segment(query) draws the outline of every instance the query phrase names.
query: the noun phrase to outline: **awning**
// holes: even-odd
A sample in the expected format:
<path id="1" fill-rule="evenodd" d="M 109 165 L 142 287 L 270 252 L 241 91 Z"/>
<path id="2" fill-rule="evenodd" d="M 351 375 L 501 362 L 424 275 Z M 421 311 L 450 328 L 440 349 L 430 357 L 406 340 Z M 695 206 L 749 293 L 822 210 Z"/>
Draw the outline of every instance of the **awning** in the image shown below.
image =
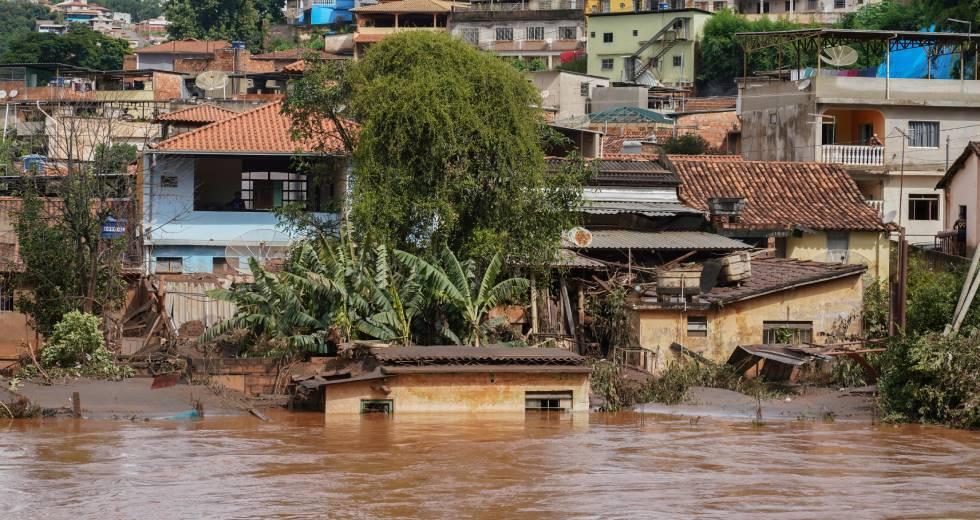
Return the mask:
<path id="1" fill-rule="evenodd" d="M 626 230 L 599 230 L 591 232 L 592 236 L 591 244 L 586 247 L 579 247 L 567 242 L 562 245 L 570 249 L 618 249 L 675 250 L 730 251 L 751 249 L 751 246 L 740 241 L 720 235 L 697 231 L 675 231 L 653 232 Z"/>
<path id="2" fill-rule="evenodd" d="M 652 217 L 669 217 L 684 214 L 700 215 L 704 213 L 686 206 L 679 202 L 645 202 L 623 201 L 585 201 L 580 211 L 591 214 L 640 214 Z"/>

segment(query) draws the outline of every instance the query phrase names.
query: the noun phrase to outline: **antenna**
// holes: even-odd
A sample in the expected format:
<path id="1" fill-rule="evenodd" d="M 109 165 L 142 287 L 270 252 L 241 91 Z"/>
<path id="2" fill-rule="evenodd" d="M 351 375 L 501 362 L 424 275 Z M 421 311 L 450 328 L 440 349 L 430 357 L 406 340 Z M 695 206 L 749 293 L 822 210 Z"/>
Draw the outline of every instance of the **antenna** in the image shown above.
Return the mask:
<path id="1" fill-rule="evenodd" d="M 830 47 L 824 49 L 820 57 L 822 61 L 832 66 L 841 67 L 852 65 L 857 61 L 859 56 L 856 50 L 846 45 Z"/>

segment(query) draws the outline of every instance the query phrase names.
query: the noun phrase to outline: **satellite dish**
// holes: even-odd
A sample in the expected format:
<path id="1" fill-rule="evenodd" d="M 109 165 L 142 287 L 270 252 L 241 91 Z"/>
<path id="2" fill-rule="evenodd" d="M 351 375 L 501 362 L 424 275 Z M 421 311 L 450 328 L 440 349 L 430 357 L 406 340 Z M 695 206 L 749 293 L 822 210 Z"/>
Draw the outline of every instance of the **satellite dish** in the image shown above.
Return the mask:
<path id="1" fill-rule="evenodd" d="M 4 99 L 7 98 L 8 94 L 6 90 L 0 90 L 0 99 Z"/>
<path id="2" fill-rule="evenodd" d="M 283 260 L 287 257 L 292 239 L 287 235 L 272 228 L 260 228 L 251 230 L 240 235 L 228 243 L 225 249 L 225 258 L 230 259 L 234 258 L 239 260 L 236 270 L 243 274 L 249 274 L 248 258 L 253 258 L 260 264 L 264 266 L 270 262 Z"/>
<path id="3" fill-rule="evenodd" d="M 198 75 L 195 80 L 195 85 L 202 90 L 207 91 L 220 89 L 224 89 L 227 83 L 228 77 L 226 73 L 215 71 L 205 71 Z"/>
<path id="4" fill-rule="evenodd" d="M 550 97 L 550 91 L 548 90 L 544 90 L 540 92 L 541 98 L 544 99 Z"/>
<path id="5" fill-rule="evenodd" d="M 887 225 L 895 221 L 897 214 L 896 210 L 890 210 L 881 217 L 882 224 Z"/>
<path id="6" fill-rule="evenodd" d="M 9 91 L 8 95 L 12 98 L 17 96 L 19 92 L 15 89 L 13 89 Z"/>
<path id="7" fill-rule="evenodd" d="M 797 86 L 798 90 L 803 91 L 809 88 L 811 81 L 810 79 L 806 79 L 804 80 L 799 82 Z"/>
<path id="8" fill-rule="evenodd" d="M 565 240 L 576 247 L 585 248 L 589 247 L 592 243 L 593 237 L 592 233 L 583 227 L 573 227 L 565 233 Z"/>
<path id="9" fill-rule="evenodd" d="M 856 50 L 846 45 L 830 47 L 824 49 L 820 57 L 822 61 L 832 66 L 841 67 L 852 65 L 857 61 L 859 56 Z"/>

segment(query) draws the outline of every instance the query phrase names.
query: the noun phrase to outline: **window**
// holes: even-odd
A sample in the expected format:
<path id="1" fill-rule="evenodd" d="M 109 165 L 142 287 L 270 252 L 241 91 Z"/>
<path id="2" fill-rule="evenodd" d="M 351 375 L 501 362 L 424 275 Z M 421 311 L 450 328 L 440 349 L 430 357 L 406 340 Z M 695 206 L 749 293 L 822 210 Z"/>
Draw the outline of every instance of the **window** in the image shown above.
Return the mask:
<path id="1" fill-rule="evenodd" d="M 836 125 L 832 122 L 824 121 L 821 127 L 821 142 L 825 145 L 829 145 L 836 144 Z"/>
<path id="2" fill-rule="evenodd" d="M 604 70 L 612 70 L 614 66 L 614 59 L 609 58 L 605 58 L 601 60 L 601 69 Z"/>
<path id="3" fill-rule="evenodd" d="M 770 11 L 770 3 L 767 1 L 762 4 L 762 13 L 769 13 Z"/>
<path id="4" fill-rule="evenodd" d="M 538 9 L 541 10 L 551 10 L 552 8 L 552 4 L 551 0 L 539 0 L 538 3 Z"/>
<path id="5" fill-rule="evenodd" d="M 239 258 L 233 257 L 212 257 L 212 273 L 217 274 L 236 274 L 239 266 Z"/>
<path id="6" fill-rule="evenodd" d="M 683 63 L 683 61 L 682 56 L 673 56 L 672 61 L 674 67 L 681 67 Z"/>
<path id="7" fill-rule="evenodd" d="M 726 7 L 726 2 L 722 1 L 716 1 L 714 2 L 713 3 L 713 11 L 716 11 L 715 12 L 724 10 Z"/>
<path id="8" fill-rule="evenodd" d="M 610 33 L 603 33 L 603 42 L 606 43 L 612 43 L 614 38 L 613 33 L 609 32 Z"/>
<path id="9" fill-rule="evenodd" d="M 525 410 L 550 411 L 561 411 L 570 410 L 572 407 L 573 391 L 529 391 L 525 393 Z"/>
<path id="10" fill-rule="evenodd" d="M 12 287 L 5 285 L 0 285 L 0 312 L 14 312 L 14 295 Z"/>
<path id="11" fill-rule="evenodd" d="M 842 9 L 846 7 L 846 3 L 845 0 L 834 0 L 834 8 L 837 9 Z"/>
<path id="12" fill-rule="evenodd" d="M 591 32 L 590 33 L 590 38 L 594 38 L 596 37 L 596 33 L 593 31 Z"/>
<path id="13" fill-rule="evenodd" d="M 460 31 L 460 37 L 463 41 L 467 43 L 475 46 L 479 45 L 479 28 L 462 28 Z"/>
<path id="14" fill-rule="evenodd" d="M 849 233 L 845 231 L 827 231 L 827 262 L 844 263 L 848 261 L 849 239 Z"/>
<path id="15" fill-rule="evenodd" d="M 259 210 L 270 210 L 274 208 L 279 208 L 288 203 L 306 202 L 307 196 L 307 184 L 305 175 L 286 172 L 241 172 L 241 202 L 242 208 L 232 208 L 230 209 Z"/>
<path id="16" fill-rule="evenodd" d="M 812 342 L 813 327 L 811 321 L 763 321 L 763 343 L 768 344 L 782 343 L 793 344 L 807 343 Z"/>
<path id="17" fill-rule="evenodd" d="M 818 0 L 808 0 L 807 5 L 807 9 L 810 11 L 817 11 L 818 9 Z"/>
<path id="18" fill-rule="evenodd" d="M 935 121 L 909 121 L 908 126 L 908 138 L 910 147 L 939 148 L 939 135 L 940 131 L 939 122 Z"/>
<path id="19" fill-rule="evenodd" d="M 179 183 L 177 176 L 162 176 L 160 184 L 162 188 L 177 188 Z"/>
<path id="20" fill-rule="evenodd" d="M 513 28 L 506 27 L 508 28 L 496 28 L 495 33 L 495 41 L 513 41 Z"/>
<path id="21" fill-rule="evenodd" d="M 564 27 L 558 27 L 558 40 L 573 40 L 577 39 L 577 27 L 571 26 Z"/>
<path id="22" fill-rule="evenodd" d="M 786 12 L 790 12 L 791 10 L 791 2 L 788 0 L 786 0 L 784 3 L 784 11 Z"/>
<path id="23" fill-rule="evenodd" d="M 911 220 L 926 221 L 939 221 L 939 194 L 908 194 L 908 217 Z"/>
<path id="24" fill-rule="evenodd" d="M 377 413 L 389 415 L 393 413 L 393 400 L 361 400 L 360 405 L 360 413 L 365 414 Z"/>
<path id="25" fill-rule="evenodd" d="M 539 27 L 526 27 L 526 40 L 540 41 L 544 40 L 544 27 L 537 26 Z"/>
<path id="26" fill-rule="evenodd" d="M 707 316 L 687 316 L 687 337 L 707 337 Z"/>
<path id="27" fill-rule="evenodd" d="M 638 31 L 639 30 L 635 29 L 632 31 L 632 35 L 635 37 L 639 36 L 638 35 Z"/>
<path id="28" fill-rule="evenodd" d="M 182 273 L 182 257 L 156 257 L 155 273 Z"/>
<path id="29" fill-rule="evenodd" d="M 588 82 L 581 82 L 580 85 L 580 96 L 583 97 L 588 97 L 590 93 L 590 83 Z"/>

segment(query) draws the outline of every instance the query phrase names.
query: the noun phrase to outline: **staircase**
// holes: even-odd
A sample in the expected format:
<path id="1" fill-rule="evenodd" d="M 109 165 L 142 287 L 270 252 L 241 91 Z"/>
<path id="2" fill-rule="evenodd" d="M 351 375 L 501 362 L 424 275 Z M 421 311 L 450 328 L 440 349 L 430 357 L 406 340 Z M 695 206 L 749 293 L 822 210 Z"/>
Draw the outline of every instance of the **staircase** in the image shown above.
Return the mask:
<path id="1" fill-rule="evenodd" d="M 629 82 L 635 82 L 646 72 L 652 68 L 656 67 L 662 57 L 680 41 L 687 41 L 687 33 L 692 18 L 688 16 L 680 16 L 672 19 L 666 24 L 632 54 L 626 62 L 626 74 Z M 665 44 L 658 52 L 641 66 L 637 67 L 641 60 L 641 54 L 657 43 Z"/>

